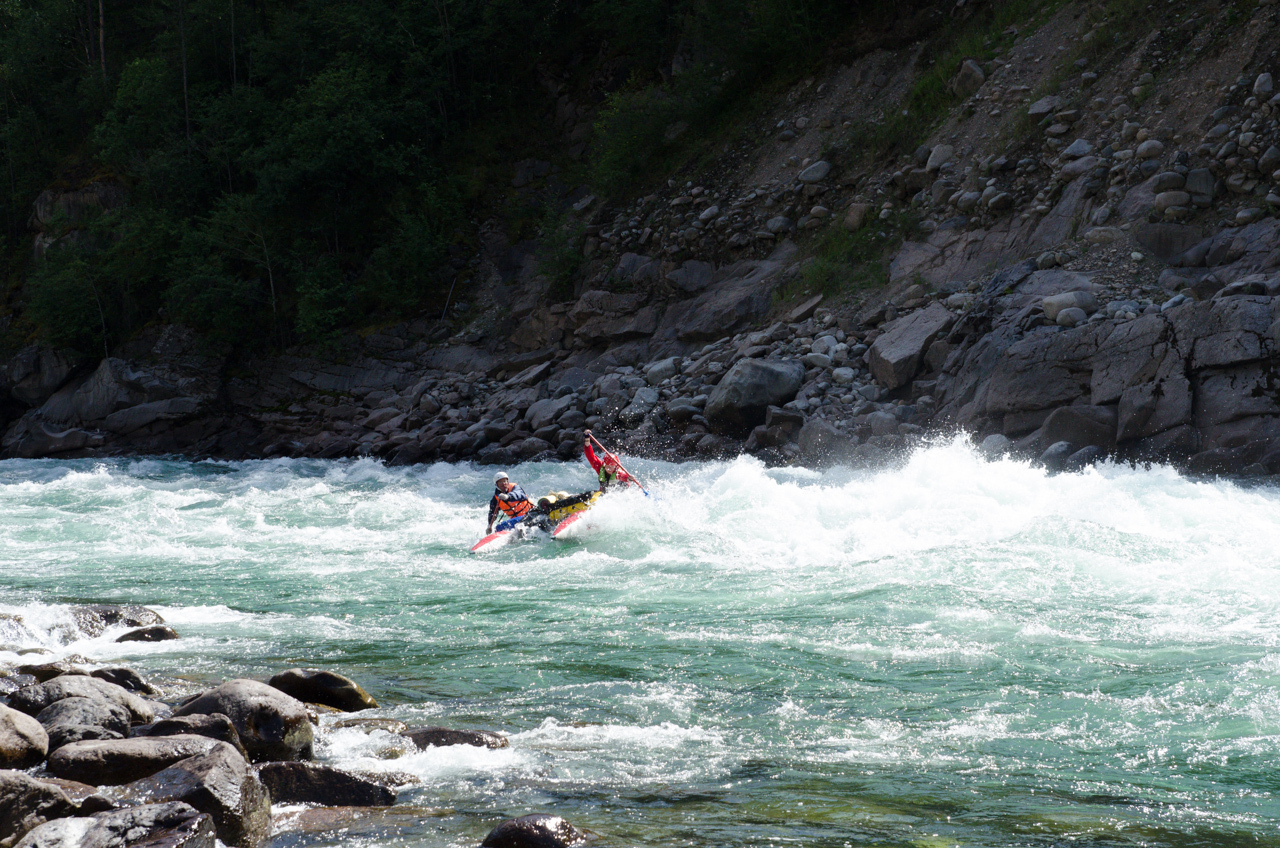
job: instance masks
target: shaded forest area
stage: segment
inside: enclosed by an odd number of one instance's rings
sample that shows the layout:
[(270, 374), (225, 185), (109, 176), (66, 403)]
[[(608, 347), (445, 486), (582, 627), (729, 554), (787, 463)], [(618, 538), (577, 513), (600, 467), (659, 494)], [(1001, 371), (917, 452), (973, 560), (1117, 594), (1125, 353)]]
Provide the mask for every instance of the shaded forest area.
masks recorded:
[[(548, 126), (555, 101), (538, 80), (550, 74), (582, 89), (592, 71), (606, 61), (615, 69), (602, 101), (595, 140), (580, 167), (582, 177), (612, 189), (636, 180), (652, 138), (680, 116), (706, 120), (787, 67), (812, 61), (853, 18), (857, 3), (834, 0), (282, 0), (0, 0), (0, 127), (5, 163), (0, 200), (8, 310), (18, 316), (10, 331), (90, 352), (106, 350), (157, 318), (182, 321), (232, 343), (274, 347), (323, 338), (337, 329), (439, 309), (463, 257), (474, 254), (471, 214), (483, 193), (473, 175), (528, 155), (530, 143), (555, 139)], [(107, 187), (125, 197), (88, 221), (65, 221), (56, 207), (44, 211), (45, 246), (33, 252), (32, 205), (45, 190), (70, 191)], [(691, 58), (690, 71), (672, 80), (671, 59), (678, 52)]]

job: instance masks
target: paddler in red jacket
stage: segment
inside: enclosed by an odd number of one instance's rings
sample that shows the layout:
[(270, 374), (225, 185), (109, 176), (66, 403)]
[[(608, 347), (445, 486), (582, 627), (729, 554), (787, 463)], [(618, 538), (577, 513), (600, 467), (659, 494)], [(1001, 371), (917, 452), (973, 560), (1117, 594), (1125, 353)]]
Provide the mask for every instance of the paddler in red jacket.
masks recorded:
[(593, 469), (597, 472), (600, 491), (604, 492), (615, 483), (620, 483), (626, 486), (634, 482), (630, 475), (620, 467), (617, 456), (606, 451), (604, 457), (599, 457), (595, 452), (591, 444), (592, 438), (591, 430), (586, 430), (584, 434), (584, 454)]

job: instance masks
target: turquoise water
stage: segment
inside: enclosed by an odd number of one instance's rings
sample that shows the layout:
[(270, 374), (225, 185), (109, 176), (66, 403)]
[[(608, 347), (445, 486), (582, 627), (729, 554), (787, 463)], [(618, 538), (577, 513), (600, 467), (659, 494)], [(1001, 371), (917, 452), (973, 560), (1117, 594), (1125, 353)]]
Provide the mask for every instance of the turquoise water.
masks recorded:
[[(139, 668), (174, 698), (230, 676), (262, 677), (294, 665), (331, 668), (357, 679), (384, 705), (371, 715), (418, 723), (502, 731), (510, 748), (411, 750), (387, 731), (332, 726), (341, 716), (324, 716), (318, 758), (355, 771), (381, 773), (400, 788), (397, 809), (276, 835), (274, 845), (473, 846), (503, 817), (553, 811), (600, 835), (597, 846), (1280, 846), (1280, 490), (1186, 480), (1170, 470), (1107, 467), (1055, 477), (1016, 461), (984, 462), (959, 441), (919, 451), (905, 467), (877, 473), (765, 468), (753, 460), (685, 465), (633, 463), (659, 497), (609, 496), (577, 540), (519, 544), (480, 558), (466, 550), (482, 534), (492, 470), (459, 464), (388, 470), (374, 461), (197, 463), (145, 460), (0, 462), (0, 611), (22, 615), (25, 627), (0, 622), (0, 665), (31, 649)], [(121, 644), (77, 632), (65, 605), (86, 602), (142, 603), (157, 608), (184, 637), (175, 643)], [(586, 465), (532, 464), (509, 470), (530, 493), (590, 486)]]

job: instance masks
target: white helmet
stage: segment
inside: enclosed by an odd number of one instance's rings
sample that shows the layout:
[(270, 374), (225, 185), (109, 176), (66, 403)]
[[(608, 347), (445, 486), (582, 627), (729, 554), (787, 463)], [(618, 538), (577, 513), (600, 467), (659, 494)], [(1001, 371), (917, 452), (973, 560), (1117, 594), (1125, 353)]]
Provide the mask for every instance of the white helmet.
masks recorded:
[(497, 485), (500, 481), (509, 479), (508, 474), (504, 471), (500, 471), (495, 474), (494, 480), (494, 484)]

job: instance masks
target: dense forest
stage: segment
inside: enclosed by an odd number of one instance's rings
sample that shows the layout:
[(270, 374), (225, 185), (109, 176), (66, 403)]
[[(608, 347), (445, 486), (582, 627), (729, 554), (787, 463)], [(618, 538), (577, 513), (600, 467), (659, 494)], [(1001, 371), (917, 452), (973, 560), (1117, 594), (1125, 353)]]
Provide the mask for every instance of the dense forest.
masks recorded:
[[(11, 331), (88, 351), (109, 349), (155, 319), (182, 321), (229, 341), (275, 347), (322, 338), (336, 329), (438, 309), (464, 257), (474, 253), (471, 220), (493, 170), (530, 155), (529, 146), (555, 140), (549, 123), (556, 105), (546, 78), (594, 97), (594, 140), (575, 166), (591, 184), (617, 188), (637, 179), (652, 140), (676, 118), (707, 121), (787, 66), (810, 61), (852, 17), (855, 3), (830, 0), (128, 0), (0, 0), (0, 80), (3, 86), (3, 245)], [(119, 195), (90, 220), (68, 220), (55, 204), (42, 212), (43, 242), (33, 251), (33, 203), (48, 189)], [(674, 55), (684, 56), (685, 73), (671, 75)]]

